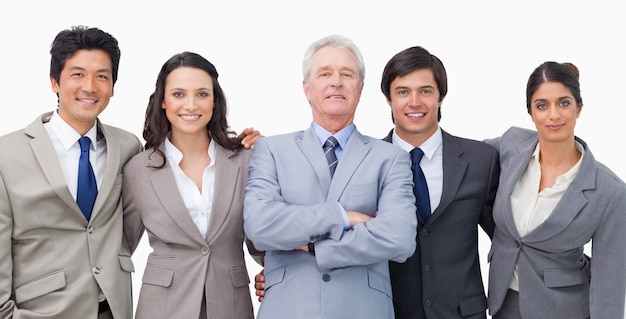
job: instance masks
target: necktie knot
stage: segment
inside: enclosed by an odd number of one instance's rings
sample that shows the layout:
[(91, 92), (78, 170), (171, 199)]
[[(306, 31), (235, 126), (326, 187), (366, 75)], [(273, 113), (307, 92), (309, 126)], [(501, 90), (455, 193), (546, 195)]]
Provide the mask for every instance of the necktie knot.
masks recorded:
[(78, 141), (80, 146), (81, 152), (89, 152), (91, 142), (90, 138), (86, 136), (82, 136)]
[(410, 153), (412, 160), (412, 164), (415, 165), (419, 165), (420, 162), (424, 154), (422, 150), (419, 148), (415, 148), (411, 150)]

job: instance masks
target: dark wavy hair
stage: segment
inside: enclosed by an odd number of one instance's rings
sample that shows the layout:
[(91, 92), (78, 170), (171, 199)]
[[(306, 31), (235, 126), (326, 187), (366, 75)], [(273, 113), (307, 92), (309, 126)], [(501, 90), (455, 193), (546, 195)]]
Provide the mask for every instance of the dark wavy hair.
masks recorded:
[[(439, 102), (443, 101), (447, 93), (448, 87), (446, 70), (441, 60), (422, 47), (418, 46), (414, 46), (406, 49), (394, 55), (387, 63), (383, 71), (381, 82), (381, 90), (386, 97), (387, 101), (391, 101), (391, 84), (396, 78), (404, 76), (416, 70), (428, 69), (432, 71), (439, 93)], [(441, 118), (441, 106), (438, 109), (438, 122)], [(394, 121), (392, 112), (392, 121)]]
[(569, 89), (572, 95), (573, 95), (578, 107), (583, 107), (579, 79), (579, 69), (573, 64), (568, 62), (560, 63), (549, 61), (543, 63), (534, 70), (528, 79), (526, 91), (526, 102), (527, 112), (531, 114), (531, 102), (532, 96), (536, 91), (540, 85), (546, 82), (555, 82), (560, 83)]
[(165, 140), (171, 129), (171, 123), (167, 118), (166, 113), (162, 106), (164, 98), (166, 81), (169, 74), (174, 70), (181, 67), (187, 67), (196, 68), (204, 71), (211, 77), (213, 84), (214, 107), (212, 117), (207, 125), (207, 131), (212, 140), (225, 148), (233, 151), (242, 148), (241, 141), (236, 136), (235, 132), (231, 131), (227, 122), (227, 102), (223, 91), (218, 81), (218, 73), (213, 64), (197, 53), (189, 52), (182, 52), (171, 57), (162, 67), (158, 75), (154, 92), (150, 96), (146, 111), (143, 137), (146, 142), (145, 149), (152, 149), (152, 153), (155, 153), (163, 159), (163, 163), (155, 168), (161, 168), (165, 165), (166, 159), (165, 155), (159, 147)]
[(102, 50), (108, 54), (111, 60), (113, 85), (116, 83), (120, 58), (121, 54), (118, 42), (112, 35), (97, 28), (91, 28), (84, 26), (74, 26), (69, 29), (59, 32), (52, 43), (50, 51), (51, 56), (50, 69), (50, 76), (60, 84), (60, 75), (65, 65), (67, 59), (72, 57), (78, 50)]

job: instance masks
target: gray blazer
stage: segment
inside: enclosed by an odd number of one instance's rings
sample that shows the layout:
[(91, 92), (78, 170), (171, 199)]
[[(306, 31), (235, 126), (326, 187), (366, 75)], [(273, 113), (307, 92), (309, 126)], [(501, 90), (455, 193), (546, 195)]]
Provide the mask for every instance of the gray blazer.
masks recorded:
[(203, 295), (206, 295), (206, 308), (212, 318), (253, 318), (253, 310), (249, 287), (249, 278), (244, 259), (243, 244), (244, 240), (243, 221), (243, 195), (248, 173), (249, 150), (231, 151), (217, 145), (216, 149), (215, 184), (211, 215), (205, 240), (193, 221), (182, 199), (169, 163), (159, 170), (149, 167), (162, 165), (162, 159), (149, 149), (132, 158), (125, 167), (123, 195), (124, 205), (124, 231), (132, 251), (136, 248), (145, 229), (152, 249), (145, 267), (135, 318), (199, 318)]
[(127, 243), (123, 240), (121, 192), (122, 188), (122, 169), (126, 161), (142, 149), (138, 139), (131, 133), (97, 122), (98, 130), (106, 139), (107, 151), (107, 163), (90, 221), (86, 221), (67, 185), (55, 149), (43, 124), (50, 119), (52, 112), (42, 115), (24, 129), (0, 138), (0, 200), (0, 298), (0, 318), (96, 318), (98, 314), (98, 287), (103, 291), (114, 318), (132, 318), (131, 274), (134, 270)]
[[(521, 239), (518, 235), (512, 214), (510, 196), (517, 182), (524, 171), (538, 142), (537, 132), (519, 128), (510, 128), (502, 137), (488, 141), (499, 149), (502, 174), (493, 212), (496, 227), (489, 257), (490, 264), (488, 297), (490, 314), (497, 314), (502, 305), (515, 266), (518, 265), (520, 310), (523, 318), (624, 318), (624, 304), (626, 293), (626, 188), (623, 181), (605, 166), (596, 161), (585, 142), (576, 138), (586, 149), (578, 175), (572, 182), (548, 219)], [(592, 241), (592, 254), (590, 263), (583, 253), (584, 245)]]
[[(419, 217), (418, 245), (414, 254), (404, 263), (390, 262), (390, 267), (396, 319), (439, 318), (451, 319), (456, 318), (486, 319), (487, 302), (481, 273), (478, 249), (478, 226), (482, 227), (489, 237), (493, 235), (494, 225), (492, 214), (492, 207), (496, 194), (499, 174), (498, 155), (494, 147), (481, 142), (457, 137), (442, 131), (443, 143), (443, 190), (440, 203), (425, 225)], [(393, 129), (384, 140), (391, 143)]]
[[(334, 319), (357, 318), (393, 318), (392, 294), (387, 260), (402, 262), (414, 253), (417, 226), (415, 200), (412, 190), (412, 177), (408, 153), (395, 146), (380, 140), (364, 136), (356, 130), (350, 137), (340, 159), (332, 181), (322, 148), (313, 130), (309, 130), (259, 139), (255, 144), (250, 163), (250, 176), (246, 188), (244, 211), (244, 228), (257, 249), (266, 251), (265, 274), (265, 296), (258, 312), (258, 318), (317, 318)], [(356, 224), (353, 229), (344, 232), (341, 211), (337, 201), (347, 210), (353, 210), (376, 216), (370, 222)], [(315, 241), (316, 256), (295, 248)]]

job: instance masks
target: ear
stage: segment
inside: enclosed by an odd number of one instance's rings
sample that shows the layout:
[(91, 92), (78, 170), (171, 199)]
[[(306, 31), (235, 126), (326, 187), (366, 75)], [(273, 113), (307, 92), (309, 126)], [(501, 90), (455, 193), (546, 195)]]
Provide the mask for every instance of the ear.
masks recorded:
[(583, 105), (581, 104), (577, 107), (576, 118), (578, 119), (582, 110)]
[(58, 94), (60, 86), (58, 82), (51, 76), (50, 75), (51, 87), (53, 91), (53, 92)]
[(311, 102), (310, 93), (310, 85), (306, 82), (308, 81), (303, 80), (302, 82), (303, 90), (306, 96), (308, 101)]

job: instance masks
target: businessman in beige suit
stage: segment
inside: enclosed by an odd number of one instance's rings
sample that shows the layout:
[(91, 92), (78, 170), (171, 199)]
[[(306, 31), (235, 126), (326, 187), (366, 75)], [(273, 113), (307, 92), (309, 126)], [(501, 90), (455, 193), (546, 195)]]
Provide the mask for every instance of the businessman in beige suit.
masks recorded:
[[(50, 77), (52, 88), (58, 97), (58, 110), (42, 115), (24, 129), (9, 134), (0, 138), (0, 215), (0, 318), (62, 318), (66, 319), (103, 318), (127, 319), (132, 317), (131, 274), (133, 268), (127, 243), (123, 240), (121, 195), (122, 168), (128, 159), (141, 150), (141, 144), (133, 134), (101, 123), (97, 117), (106, 107), (113, 93), (119, 63), (120, 53), (117, 41), (111, 35), (96, 28), (74, 27), (58, 34), (52, 43)], [(90, 162), (97, 191), (93, 198), (82, 194), (79, 170)], [(81, 147), (77, 141), (82, 137), (88, 137), (91, 142), (81, 156)], [(88, 208), (81, 204), (89, 200)], [(78, 163), (85, 154), (86, 161)]]

